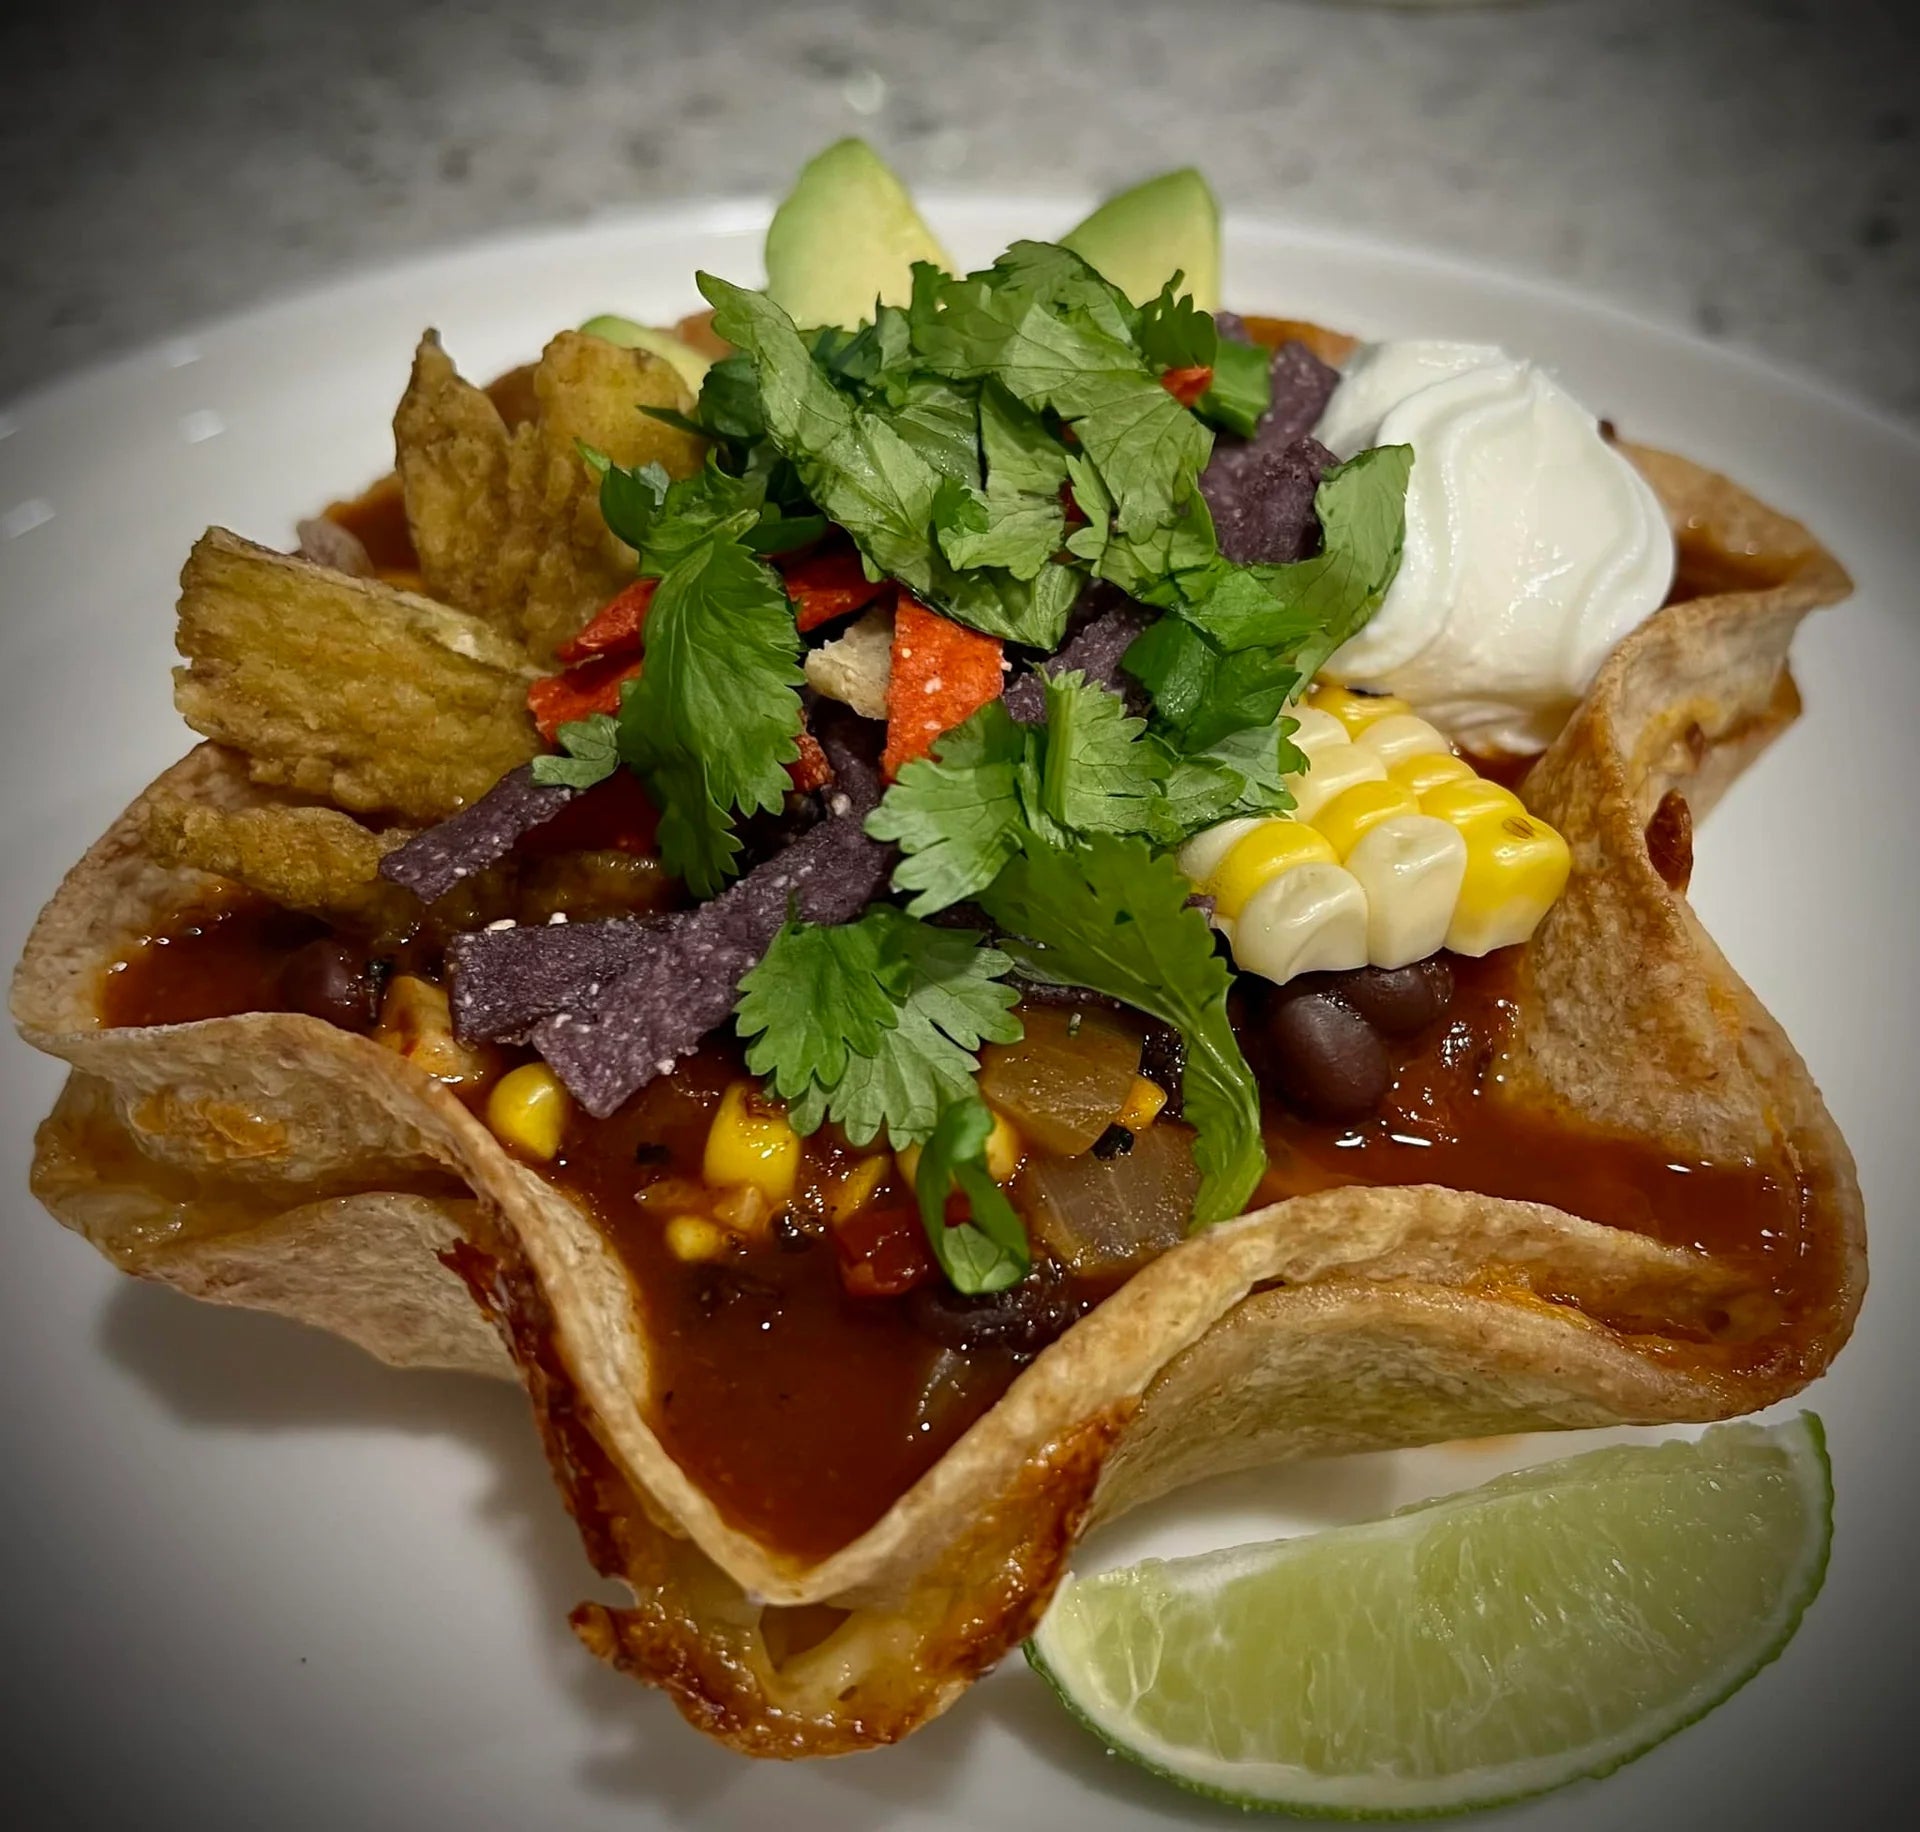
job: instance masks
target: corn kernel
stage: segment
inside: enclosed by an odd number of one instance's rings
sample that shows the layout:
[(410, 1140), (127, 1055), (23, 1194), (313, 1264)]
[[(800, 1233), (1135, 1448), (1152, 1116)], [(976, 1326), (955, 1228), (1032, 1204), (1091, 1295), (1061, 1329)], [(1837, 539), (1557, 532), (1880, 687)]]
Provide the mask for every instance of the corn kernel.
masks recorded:
[(1475, 779), (1476, 775), (1471, 765), (1461, 758), (1450, 754), (1431, 753), (1403, 757), (1387, 765), (1387, 778), (1402, 785), (1419, 798), (1444, 784)]
[(715, 1259), (727, 1250), (730, 1240), (727, 1230), (706, 1217), (683, 1213), (671, 1217), (664, 1228), (665, 1239), (670, 1252), (685, 1263)]
[(1476, 776), (1439, 784), (1419, 797), (1420, 811), (1461, 827), (1484, 816), (1525, 815), (1524, 806), (1511, 791), (1488, 779)]
[(1248, 902), (1230, 935), (1235, 959), (1241, 967), (1281, 984), (1301, 972), (1346, 970), (1366, 965), (1368, 913), (1366, 895), (1353, 875), (1327, 858), (1296, 866), (1263, 885)]
[(1242, 817), (1221, 822), (1195, 835), (1183, 845), (1177, 857), (1180, 870), (1195, 885), (1205, 885), (1238, 842), (1262, 824), (1258, 817)]
[(1139, 1133), (1151, 1126), (1165, 1105), (1168, 1097), (1165, 1089), (1148, 1077), (1136, 1075), (1118, 1117), (1118, 1123), (1130, 1132)]
[(1394, 764), (1415, 756), (1451, 756), (1451, 747), (1442, 733), (1429, 722), (1410, 713), (1391, 714), (1368, 725), (1353, 741), (1361, 748), (1372, 751), (1391, 772)]
[[(1010, 1120), (996, 1109), (991, 1109), (993, 1124), (984, 1148), (984, 1158), (988, 1173), (997, 1184), (1009, 1183), (1017, 1174), (1025, 1157), (1024, 1140)], [(915, 1188), (922, 1152), (921, 1145), (915, 1144), (898, 1148), (894, 1154), (895, 1165), (910, 1190)]]
[(1214, 898), (1217, 917), (1235, 919), (1256, 891), (1276, 877), (1312, 861), (1334, 862), (1336, 856), (1331, 845), (1317, 830), (1298, 821), (1275, 819), (1261, 821), (1238, 841), (1206, 881), (1206, 889)]
[(396, 976), (386, 990), (373, 1038), (431, 1077), (453, 1087), (480, 1089), (500, 1073), (499, 1053), (487, 1045), (465, 1045), (454, 1037), (448, 995), (443, 988), (415, 975)]
[(1285, 777), (1286, 785), (1295, 798), (1295, 817), (1302, 821), (1315, 822), (1320, 810), (1340, 794), (1357, 783), (1384, 781), (1386, 769), (1376, 754), (1350, 742), (1317, 746), (1308, 752), (1309, 770)]
[(1330, 714), (1305, 704), (1295, 704), (1287, 708), (1285, 715), (1295, 721), (1296, 728), (1290, 736), (1290, 742), (1311, 759), (1323, 748), (1350, 743), (1348, 729)]
[(1406, 788), (1385, 780), (1357, 783), (1341, 793), (1317, 812), (1312, 823), (1332, 847), (1335, 856), (1344, 861), (1367, 831), (1396, 815), (1412, 813), (1418, 806), (1415, 796)]
[(1344, 726), (1350, 738), (1358, 735), (1378, 720), (1392, 715), (1412, 713), (1411, 704), (1398, 696), (1359, 694), (1331, 682), (1322, 682), (1314, 687), (1306, 702), (1311, 708), (1328, 713)]
[(1024, 1141), (1009, 1119), (997, 1110), (993, 1110), (993, 1126), (983, 1151), (988, 1173), (997, 1184), (1009, 1183), (1018, 1172), (1024, 1156)]
[(1570, 850), (1560, 834), (1516, 805), (1512, 811), (1492, 809), (1457, 824), (1467, 847), (1467, 864), (1458, 901), (1445, 940), (1446, 947), (1462, 955), (1477, 956), (1526, 941), (1564, 889), (1570, 872)]
[(766, 1099), (752, 1081), (738, 1080), (728, 1085), (709, 1130), (703, 1158), (703, 1172), (708, 1183), (724, 1187), (751, 1186), (761, 1191), (774, 1209), (784, 1206), (793, 1194), (798, 1178), (802, 1145), (778, 1103)]
[(1359, 882), (1368, 900), (1368, 960), (1372, 966), (1389, 969), (1406, 966), (1430, 956), (1444, 944), (1457, 904), (1468, 861), (1468, 845), (1460, 830), (1429, 815), (1403, 812), (1372, 827), (1349, 854), (1344, 864)]
[(559, 1153), (571, 1104), (567, 1092), (551, 1069), (543, 1063), (529, 1063), (511, 1071), (494, 1086), (487, 1100), (486, 1117), (490, 1128), (503, 1143), (542, 1162), (553, 1160)]
[(869, 1205), (887, 1177), (888, 1164), (885, 1156), (876, 1154), (858, 1160), (841, 1179), (827, 1198), (828, 1219), (835, 1225), (843, 1224)]

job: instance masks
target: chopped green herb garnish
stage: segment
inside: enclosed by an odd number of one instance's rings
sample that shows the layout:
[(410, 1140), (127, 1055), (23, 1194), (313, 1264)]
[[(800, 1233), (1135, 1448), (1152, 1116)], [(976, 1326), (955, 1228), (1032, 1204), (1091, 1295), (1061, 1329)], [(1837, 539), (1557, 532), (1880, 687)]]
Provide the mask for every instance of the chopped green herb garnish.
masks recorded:
[(795, 1130), (807, 1135), (830, 1117), (860, 1146), (883, 1133), (895, 1148), (927, 1140), (945, 1104), (971, 1093), (982, 1041), (1016, 1041), (1022, 1028), (1010, 1011), (1018, 994), (1001, 980), (1013, 963), (971, 930), (930, 927), (888, 904), (876, 904), (857, 922), (832, 927), (790, 922), (744, 981), (736, 1013), (739, 1032), (749, 1041), (748, 1064), (788, 1106)]
[(1194, 1220), (1201, 1227), (1239, 1214), (1265, 1169), (1257, 1090), (1229, 1023), (1226, 1002), (1231, 973), (1216, 951), (1206, 918), (1189, 903), (1192, 888), (1169, 856), (1157, 855), (1139, 840), (1096, 835), (1069, 849), (1030, 837), (978, 901), (1006, 935), (1002, 945), (1022, 970), (1041, 980), (1099, 991), (1175, 1026), (1186, 1043), (1183, 1095), (1186, 1116), (1196, 1128), (1195, 1160), (1202, 1173)]
[[(944, 1106), (923, 1148), (915, 1176), (915, 1193), (923, 1224), (935, 1258), (957, 1290), (970, 1296), (998, 1292), (1019, 1283), (1031, 1268), (1031, 1252), (1024, 1224), (986, 1168), (986, 1147), (993, 1128), (993, 1115), (972, 1087)], [(948, 1200), (955, 1189), (967, 1200), (971, 1219), (949, 1223), (946, 1214)]]

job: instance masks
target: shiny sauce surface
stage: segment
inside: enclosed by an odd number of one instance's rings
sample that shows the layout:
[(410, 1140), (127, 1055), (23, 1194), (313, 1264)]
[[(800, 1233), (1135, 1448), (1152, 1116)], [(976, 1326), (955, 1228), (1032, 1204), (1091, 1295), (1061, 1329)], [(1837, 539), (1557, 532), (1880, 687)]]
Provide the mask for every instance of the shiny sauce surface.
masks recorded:
[[(999, 1343), (953, 1350), (921, 1327), (912, 1297), (852, 1296), (823, 1204), (851, 1154), (824, 1132), (808, 1142), (801, 1191), (790, 1212), (755, 1241), (712, 1261), (682, 1262), (667, 1247), (667, 1222), (711, 1200), (700, 1173), (706, 1134), (724, 1087), (745, 1072), (733, 1045), (712, 1043), (602, 1123), (574, 1115), (560, 1159), (544, 1171), (592, 1214), (630, 1272), (647, 1327), (654, 1382), (649, 1418), (666, 1449), (737, 1527), (788, 1553), (817, 1559), (866, 1530), (998, 1399), (1027, 1357)], [(1511, 1026), (1516, 950), (1478, 962), (1453, 960), (1454, 996), (1443, 1020), (1393, 1046), (1395, 1077), (1382, 1110), (1358, 1124), (1317, 1124), (1269, 1097), (1263, 1119), (1271, 1165), (1255, 1198), (1262, 1203), (1347, 1185), (1428, 1183), (1535, 1202), (1722, 1258), (1757, 1295), (1744, 1334), (1777, 1333), (1810, 1269), (1800, 1187), (1786, 1167), (1678, 1161), (1648, 1141), (1614, 1136), (1501, 1097), (1501, 1051)], [(102, 986), (102, 1017), (112, 1025), (168, 1023), (281, 1006), (275, 980), (281, 964), (319, 925), (252, 902), (198, 913), (130, 950)], [(1058, 1293), (1066, 1318), (1086, 1310), (1112, 1287), (1065, 1278)], [(875, 1201), (914, 1228), (905, 1182), (893, 1171)], [(1743, 1332), (1729, 1324), (1729, 1353)]]

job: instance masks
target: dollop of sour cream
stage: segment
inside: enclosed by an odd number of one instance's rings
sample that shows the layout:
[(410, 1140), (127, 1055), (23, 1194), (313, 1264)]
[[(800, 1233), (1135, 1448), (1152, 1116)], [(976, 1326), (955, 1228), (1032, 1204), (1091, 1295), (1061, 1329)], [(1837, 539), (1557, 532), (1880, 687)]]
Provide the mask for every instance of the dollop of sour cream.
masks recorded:
[(1365, 346), (1352, 357), (1315, 433), (1342, 460), (1376, 444), (1412, 446), (1403, 565), (1379, 609), (1361, 632), (1336, 652), (1324, 671), (1339, 682), (1399, 694), (1466, 748), (1483, 753), (1538, 751), (1551, 741), (1613, 647), (1666, 599), (1675, 568), (1675, 543), (1661, 504), (1642, 476), (1602, 437), (1596, 418), (1543, 370), (1496, 347), (1436, 341), (1398, 341)]

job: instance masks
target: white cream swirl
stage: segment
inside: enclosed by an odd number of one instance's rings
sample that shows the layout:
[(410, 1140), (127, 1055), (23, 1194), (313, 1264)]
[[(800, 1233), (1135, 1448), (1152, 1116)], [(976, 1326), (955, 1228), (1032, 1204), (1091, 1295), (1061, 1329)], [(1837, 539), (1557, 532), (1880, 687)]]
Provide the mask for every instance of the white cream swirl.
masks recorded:
[(1405, 553), (1399, 575), (1369, 625), (1335, 654), (1324, 672), (1343, 683), (1398, 693), (1467, 748), (1483, 752), (1531, 752), (1550, 742), (1612, 648), (1665, 600), (1675, 568), (1674, 540), (1658, 498), (1633, 466), (1601, 436), (1596, 418), (1539, 367), (1492, 346), (1402, 340), (1364, 347), (1350, 360), (1315, 435), (1342, 459), (1377, 444), (1411, 444), (1415, 459), (1407, 496)]

